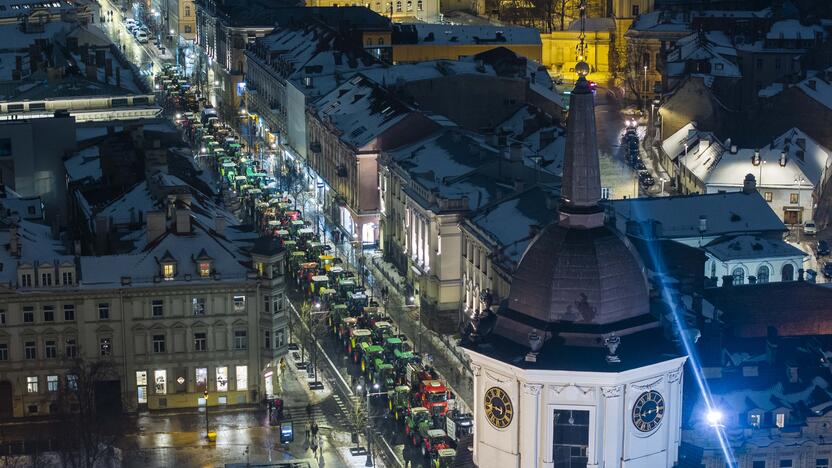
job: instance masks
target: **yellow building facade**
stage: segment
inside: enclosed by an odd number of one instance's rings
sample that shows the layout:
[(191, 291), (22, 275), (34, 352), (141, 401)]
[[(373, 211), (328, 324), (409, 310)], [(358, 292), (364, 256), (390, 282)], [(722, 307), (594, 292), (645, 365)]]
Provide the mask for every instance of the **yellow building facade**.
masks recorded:
[(440, 10), (440, 4), (439, 0), (367, 0), (363, 1), (345, 0), (306, 0), (305, 5), (309, 7), (329, 7), (362, 6), (368, 8), (381, 15), (390, 18), (394, 22), (407, 22), (420, 21), (431, 22), (438, 21)]
[(436, 60), (457, 60), (461, 57), (475, 55), (499, 47), (503, 47), (523, 57), (542, 63), (543, 53), (541, 44), (519, 44), (497, 43), (488, 43), (484, 44), (393, 44), (393, 63), (399, 63), (416, 62)]
[[(566, 30), (568, 31), (557, 31), (546, 34), (541, 34), (542, 46), (542, 62), (553, 75), (561, 76), (568, 80), (577, 80), (577, 75), (573, 69), (578, 61), (578, 48), (580, 41), (580, 31)], [(596, 31), (587, 33), (584, 40), (586, 57), (583, 59), (590, 65), (592, 81), (605, 82), (612, 78), (611, 57), (611, 52), (614, 42), (614, 31)]]

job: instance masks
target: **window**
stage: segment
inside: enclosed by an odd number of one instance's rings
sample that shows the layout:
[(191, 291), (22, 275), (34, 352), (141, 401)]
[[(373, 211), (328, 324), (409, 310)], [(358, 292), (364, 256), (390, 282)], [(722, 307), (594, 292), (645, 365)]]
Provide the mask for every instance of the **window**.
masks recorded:
[(738, 267), (732, 271), (733, 281), (733, 285), (740, 285), (744, 284), (744, 277), (745, 273), (743, 269), (744, 268)]
[(247, 349), (247, 330), (235, 330), (234, 335), (234, 349), (243, 350)]
[(199, 265), (199, 272), (200, 276), (204, 278), (210, 276), (211, 270), (211, 266), (209, 262), (200, 262)]
[(781, 69), (781, 58), (776, 58), (774, 62), (776, 71)]
[(790, 193), (790, 203), (793, 204), (799, 204), (799, 194), (797, 193)]
[(8, 344), (6, 343), (0, 343), (0, 361), (8, 361)]
[(6, 311), (2, 309), (0, 309), (0, 324), (6, 324)]
[(206, 333), (202, 332), (197, 332), (199, 333), (194, 333), (194, 347), (195, 351), (207, 351), (207, 342)]
[(33, 323), (34, 321), (34, 307), (32, 306), (24, 306), (23, 309), (23, 322), (26, 323)]
[(52, 277), (51, 273), (49, 273), (43, 272), (41, 278), (41, 286), (51, 286), (52, 284)]
[(57, 392), (58, 390), (58, 376), (56, 375), (51, 375), (47, 376), (47, 391), (50, 392)]
[(639, 6), (640, 5), (635, 4), (633, 5), (632, 6), (632, 16), (635, 17), (639, 16), (639, 11), (640, 13)]
[(224, 392), (228, 390), (228, 371), (227, 367), (216, 367), (216, 390), (219, 392)]
[(269, 330), (265, 330), (267, 331), (264, 331), (264, 349), (271, 349), (271, 333)]
[(793, 463), (791, 459), (781, 459), (779, 463), (779, 467), (782, 468), (791, 468), (793, 465)]
[(417, 11), (423, 11), (423, 2), (422, 0), (418, 0), (417, 3)]
[(145, 371), (137, 371), (136, 374), (137, 385), (147, 385), (147, 372)]
[(771, 192), (764, 192), (764, 198), (766, 202), (772, 202), (773, 198), (773, 193)]
[(25, 274), (21, 274), (21, 287), (32, 287), (33, 282), (32, 278), (32, 274), (28, 273), (23, 273)]
[(65, 286), (74, 284), (73, 283), (73, 274), (74, 273), (65, 271), (66, 272), (62, 272), (62, 284)]
[(763, 61), (761, 58), (757, 58), (756, 61), (756, 69), (761, 70), (763, 67)]
[(24, 344), (25, 359), (29, 360), (33, 360), (37, 358), (36, 347), (36, 341), (25, 341)]
[(765, 461), (753, 461), (752, 466), (752, 468), (765, 468)]
[(190, 17), (191, 15), (191, 11), (190, 6), (186, 6), (185, 9), (185, 17)]
[(782, 267), (781, 274), (781, 281), (794, 281), (794, 267), (791, 263), (787, 263)]
[(816, 459), (816, 468), (829, 468), (829, 459), (827, 458), (820, 458)]
[(192, 300), (192, 307), (193, 315), (205, 315), (205, 298), (198, 298), (194, 297)]
[(185, 25), (184, 30), (185, 33), (192, 33), (192, 29), (191, 25)]
[(396, 2), (396, 10), (397, 12), (401, 12), (402, 10), (402, 3), (400, 0)]
[(377, 45), (382, 46), (384, 45), (384, 39), (380, 37), (377, 41)]
[(162, 265), (163, 269), (163, 276), (165, 280), (171, 280), (174, 278), (175, 274), (175, 265), (172, 263), (166, 263)]
[(587, 452), (589, 440), (589, 411), (579, 410), (558, 409), (554, 411), (553, 458), (560, 462), (559, 466), (572, 467), (587, 466), (588, 461)]
[(265, 297), (264, 295), (264, 311), (265, 313), (269, 313), (271, 310), (271, 305), (270, 296), (266, 295)]
[(233, 300), (234, 310), (236, 312), (242, 312), (245, 310), (245, 306), (246, 300), (245, 296), (234, 296)]
[(236, 366), (236, 390), (247, 390), (247, 382), (248, 378), (247, 371), (247, 366)]
[(165, 335), (153, 335), (153, 345), (154, 353), (165, 353)]
[(167, 394), (167, 387), (166, 370), (155, 370), (154, 372), (155, 394)]
[(112, 338), (108, 337), (100, 338), (100, 356), (107, 356), (111, 355), (112, 347)]
[(77, 353), (77, 342), (75, 338), (67, 338), (65, 341), (65, 353), (66, 357), (71, 358), (76, 357)]
[(27, 384), (27, 393), (38, 393), (38, 377), (36, 376), (30, 376), (26, 378)]
[(55, 359), (57, 356), (57, 344), (56, 340), (45, 340), (45, 355), (47, 359)]
[(285, 334), (284, 330), (280, 329), (275, 332), (275, 346), (276, 348), (280, 348), (284, 346)]
[(196, 392), (201, 393), (208, 389), (208, 379), (207, 374), (208, 368), (196, 368), (195, 372)]
[(770, 271), (769, 267), (765, 265), (761, 265), (757, 271), (757, 283), (768, 283), (769, 281)]
[(109, 319), (109, 303), (99, 303), (98, 306), (98, 310), (99, 320), (105, 320)]
[(406, 3), (406, 10), (411, 12), (413, 7), (412, 0), (408, 0)]
[(749, 414), (749, 423), (752, 427), (757, 428), (759, 428), (761, 424), (761, 420), (762, 420), (761, 414), (755, 413), (751, 413), (753, 414)]
[(52, 305), (46, 305), (42, 307), (43, 314), (43, 318), (44, 322), (53, 322), (55, 317), (54, 316), (54, 311), (55, 307)]
[(142, 404), (147, 404), (147, 371), (136, 371), (137, 397), (137, 403)]
[(163, 316), (164, 308), (163, 301), (161, 300), (153, 300), (151, 305), (152, 311), (152, 316), (155, 317), (161, 317)]
[[(775, 425), (779, 428), (783, 428), (785, 425), (786, 417), (785, 413), (780, 412), (775, 414)], [(781, 466), (783, 466), (782, 463)], [(790, 466), (792, 465), (787, 465)]]
[(78, 376), (73, 374), (67, 374), (66, 376), (67, 388), (68, 390), (73, 391), (77, 391), (78, 389)]
[(64, 314), (64, 320), (67, 321), (74, 321), (75, 319), (75, 308), (74, 304), (66, 304), (63, 306)]
[(280, 295), (273, 298), (272, 309), (275, 315), (279, 315), (283, 313), (283, 306), (282, 295)]

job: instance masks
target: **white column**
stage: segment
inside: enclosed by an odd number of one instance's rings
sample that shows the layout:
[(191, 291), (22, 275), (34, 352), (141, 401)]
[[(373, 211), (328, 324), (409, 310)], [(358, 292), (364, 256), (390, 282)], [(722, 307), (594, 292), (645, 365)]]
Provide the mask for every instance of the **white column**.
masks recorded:
[(595, 422), (601, 427), (596, 427), (595, 432), (602, 435), (598, 440), (603, 440), (603, 452), (597, 451), (599, 457), (597, 466), (614, 466), (621, 461), (623, 437), (622, 433), (625, 422), (623, 416), (625, 412), (624, 403), (624, 385), (619, 385), (601, 387), (602, 402), (601, 409), (595, 416)]
[(542, 436), (545, 430), (540, 417), (544, 414), (540, 396), (543, 385), (535, 383), (530, 384), (525, 383), (521, 385), (520, 403), (515, 424), (517, 424), (520, 431), (520, 442), (519, 453), (521, 454), (520, 461), (521, 468), (537, 468), (543, 460), (540, 451)]

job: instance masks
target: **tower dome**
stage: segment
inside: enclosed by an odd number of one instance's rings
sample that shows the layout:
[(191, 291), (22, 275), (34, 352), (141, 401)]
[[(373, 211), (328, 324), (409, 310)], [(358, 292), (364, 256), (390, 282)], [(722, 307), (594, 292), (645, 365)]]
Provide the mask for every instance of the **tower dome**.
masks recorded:
[(545, 342), (557, 335), (572, 342), (576, 340), (597, 343), (597, 337), (611, 333), (625, 334), (639, 329), (648, 322), (655, 322), (649, 314), (648, 290), (643, 267), (636, 252), (624, 237), (604, 224), (604, 212), (599, 203), (601, 194), (600, 173), (596, 139), (593, 95), (585, 78), (581, 74), (570, 99), (570, 112), (567, 120), (565, 157), (559, 221), (543, 230), (527, 249), (514, 275), (506, 309), (497, 318), (493, 332), (519, 344), (527, 344), (530, 333), (540, 333)]

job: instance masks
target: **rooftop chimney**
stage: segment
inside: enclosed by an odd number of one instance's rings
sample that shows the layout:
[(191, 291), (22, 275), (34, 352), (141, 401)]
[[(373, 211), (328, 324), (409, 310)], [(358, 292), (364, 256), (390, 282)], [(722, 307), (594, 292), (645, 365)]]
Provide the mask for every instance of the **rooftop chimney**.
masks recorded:
[(779, 163), (781, 167), (785, 167), (787, 162), (787, 154), (785, 151), (781, 151), (780, 157), (779, 159)]
[(699, 233), (703, 233), (707, 231), (707, 216), (705, 215), (700, 215), (699, 218)]
[(147, 242), (150, 243), (165, 233), (166, 229), (166, 223), (165, 214), (160, 211), (147, 212), (146, 219)]
[(761, 163), (760, 152), (759, 148), (754, 150), (754, 154), (752, 157), (752, 164), (755, 166), (759, 166)]
[(743, 185), (743, 193), (747, 194), (751, 194), (756, 192), (756, 180), (753, 174), (748, 173), (745, 177)]
[(186, 208), (177, 208), (175, 212), (175, 232), (178, 234), (191, 234), (191, 211)]

